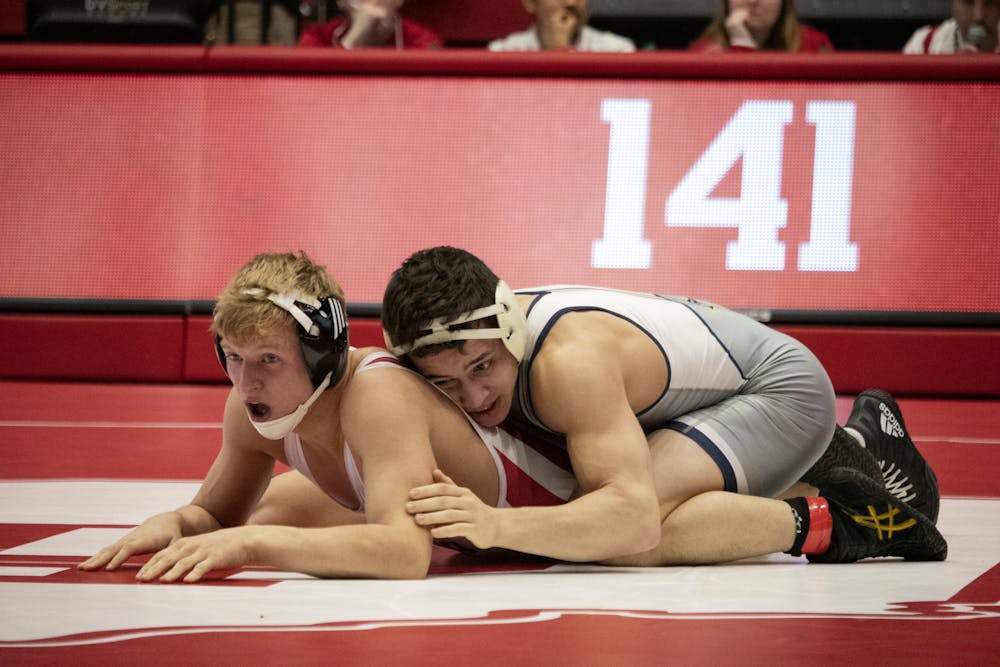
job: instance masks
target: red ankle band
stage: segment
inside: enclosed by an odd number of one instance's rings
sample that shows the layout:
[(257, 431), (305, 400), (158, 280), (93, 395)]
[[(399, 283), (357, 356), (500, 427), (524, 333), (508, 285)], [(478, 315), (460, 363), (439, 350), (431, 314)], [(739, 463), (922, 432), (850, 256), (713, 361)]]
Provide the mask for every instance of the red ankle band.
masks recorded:
[(821, 554), (827, 551), (830, 544), (833, 524), (827, 500), (823, 497), (807, 498), (810, 524), (808, 533), (801, 549), (801, 554)]

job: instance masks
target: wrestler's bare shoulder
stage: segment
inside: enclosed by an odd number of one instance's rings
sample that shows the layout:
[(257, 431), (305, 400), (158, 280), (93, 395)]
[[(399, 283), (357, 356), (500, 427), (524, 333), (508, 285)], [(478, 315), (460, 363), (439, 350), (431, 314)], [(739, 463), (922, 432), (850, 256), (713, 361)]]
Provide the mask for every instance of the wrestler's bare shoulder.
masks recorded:
[[(421, 409), (426, 409), (428, 405), (439, 404), (446, 397), (418, 374), (404, 365), (389, 353), (379, 348), (372, 347), (352, 350), (352, 358), (353, 370), (344, 392), (345, 404), (363, 404), (370, 400), (369, 405), (386, 406), (390, 401), (404, 404)], [(360, 361), (366, 361), (366, 368), (359, 369)]]

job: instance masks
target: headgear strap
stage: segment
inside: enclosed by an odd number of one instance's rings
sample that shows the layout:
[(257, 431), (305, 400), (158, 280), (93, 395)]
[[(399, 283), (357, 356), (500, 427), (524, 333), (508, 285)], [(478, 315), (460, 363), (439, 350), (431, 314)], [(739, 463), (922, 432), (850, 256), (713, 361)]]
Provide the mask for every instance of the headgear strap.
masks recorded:
[[(497, 285), (494, 304), (473, 310), (450, 320), (444, 317), (436, 318), (421, 329), (430, 332), (417, 338), (409, 344), (393, 345), (388, 332), (384, 332), (385, 342), (390, 351), (397, 356), (402, 356), (422, 347), (459, 340), (499, 338), (519, 363), (523, 357), (527, 339), (527, 326), (526, 319), (513, 291), (502, 279)], [(494, 315), (498, 323), (498, 328), (452, 328), (458, 325), (486, 318)]]
[(285, 293), (271, 293), (259, 288), (244, 289), (244, 294), (260, 297), (266, 294), (266, 298), (291, 314), (307, 333), (312, 336), (319, 336), (319, 327), (296, 303), (300, 303), (309, 306), (314, 309), (321, 309), (321, 304), (319, 300), (305, 295), (299, 290), (295, 290)]

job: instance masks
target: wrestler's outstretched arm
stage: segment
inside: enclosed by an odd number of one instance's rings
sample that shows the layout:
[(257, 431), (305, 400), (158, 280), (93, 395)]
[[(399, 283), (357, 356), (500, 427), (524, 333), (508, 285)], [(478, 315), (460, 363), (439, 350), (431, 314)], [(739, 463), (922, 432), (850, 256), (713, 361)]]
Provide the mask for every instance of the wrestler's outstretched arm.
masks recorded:
[(250, 427), (238, 395), (233, 391), (228, 400), (225, 410), (222, 447), (193, 501), (176, 510), (154, 515), (114, 543), (105, 547), (78, 566), (82, 570), (117, 569), (133, 556), (156, 552), (166, 548), (181, 538), (215, 531), (225, 525), (236, 525), (243, 523), (266, 488), (273, 470), (274, 459), (258, 449), (259, 437)]

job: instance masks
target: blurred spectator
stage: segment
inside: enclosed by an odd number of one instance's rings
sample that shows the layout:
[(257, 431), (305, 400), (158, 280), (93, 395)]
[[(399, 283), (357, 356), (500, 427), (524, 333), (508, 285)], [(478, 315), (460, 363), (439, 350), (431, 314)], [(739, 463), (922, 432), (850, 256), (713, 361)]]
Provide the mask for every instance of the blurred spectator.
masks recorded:
[(688, 50), (704, 52), (763, 50), (797, 52), (833, 52), (832, 42), (826, 34), (799, 21), (793, 0), (723, 0), (721, 10), (698, 39), (690, 46)]
[(952, 17), (940, 24), (924, 26), (915, 31), (902, 50), (904, 54), (951, 54), (967, 52), (992, 52), (998, 48), (998, 32), (1000, 20), (1000, 0), (952, 0)]
[(308, 46), (337, 47), (346, 49), (375, 47), (428, 49), (442, 47), (442, 39), (428, 28), (400, 16), (399, 11), (405, 0), (337, 0), (337, 5), (343, 15), (322, 24), (311, 25), (302, 32), (298, 46)]
[(217, 8), (205, 23), (204, 42), (208, 46), (225, 45), (258, 45), (295, 46), (297, 39), (298, 10), (295, 2), (276, 0), (272, 2), (265, 2), (254, 0), (236, 0), (213, 3)]
[(589, 17), (588, 0), (522, 0), (525, 9), (536, 18), (533, 24), (528, 30), (513, 33), (504, 38), (491, 41), (487, 47), (492, 51), (513, 51), (568, 50), (598, 52), (635, 52), (635, 45), (630, 39), (610, 32), (597, 30), (588, 25)]

